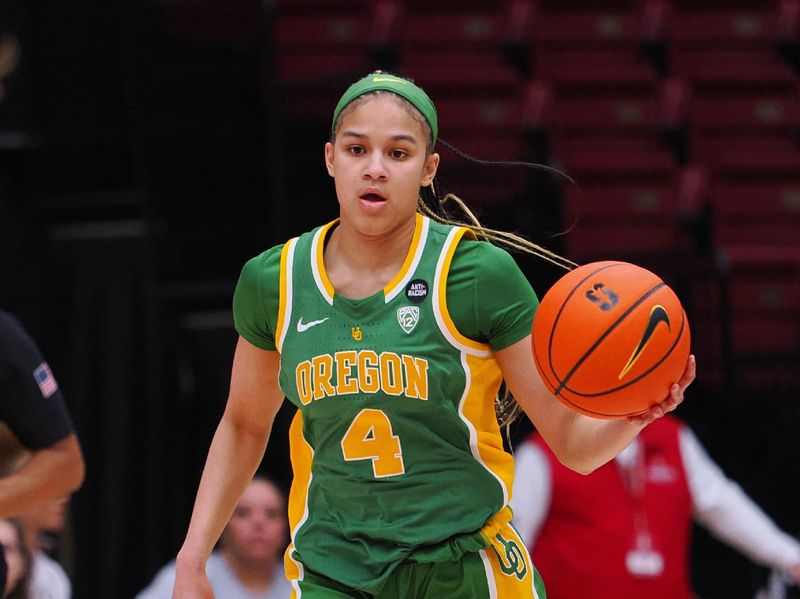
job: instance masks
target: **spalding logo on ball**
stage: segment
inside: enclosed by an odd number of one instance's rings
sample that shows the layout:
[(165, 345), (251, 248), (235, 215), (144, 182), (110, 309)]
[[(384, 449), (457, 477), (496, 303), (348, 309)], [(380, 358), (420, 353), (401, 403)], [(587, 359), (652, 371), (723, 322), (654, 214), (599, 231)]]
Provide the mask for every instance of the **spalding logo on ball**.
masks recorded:
[(569, 272), (555, 283), (545, 295), (535, 315), (532, 337), (534, 359), (540, 375), (551, 392), (570, 408), (596, 418), (619, 418), (639, 414), (667, 398), (672, 385), (680, 379), (685, 369), (690, 349), (690, 335), (687, 317), (677, 296), (657, 275), (641, 267), (625, 262), (604, 261), (587, 264)]

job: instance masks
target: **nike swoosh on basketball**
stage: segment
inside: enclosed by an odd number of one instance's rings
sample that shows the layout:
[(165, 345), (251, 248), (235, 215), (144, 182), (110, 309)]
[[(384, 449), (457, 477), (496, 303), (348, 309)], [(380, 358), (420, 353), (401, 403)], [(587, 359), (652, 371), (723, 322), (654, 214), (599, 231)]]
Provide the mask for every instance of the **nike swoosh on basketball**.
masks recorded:
[(324, 319), (315, 320), (305, 323), (302, 322), (302, 317), (298, 320), (296, 328), (299, 333), (304, 332), (310, 328), (320, 324), (326, 321), (330, 317), (322, 318)]
[(650, 312), (650, 316), (640, 341), (630, 357), (627, 363), (618, 376), (618, 380), (622, 379), (634, 365), (639, 358), (652, 337), (657, 326), (660, 322), (664, 322), (671, 331), (671, 325), (668, 313), (662, 305), (654, 305)]

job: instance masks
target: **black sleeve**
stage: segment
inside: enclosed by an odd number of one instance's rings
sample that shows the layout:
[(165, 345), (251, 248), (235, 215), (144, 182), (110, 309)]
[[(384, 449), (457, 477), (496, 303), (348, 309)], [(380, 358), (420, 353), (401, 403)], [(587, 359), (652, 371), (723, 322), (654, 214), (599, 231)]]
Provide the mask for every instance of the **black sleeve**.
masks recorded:
[(0, 420), (4, 421), (26, 448), (36, 450), (51, 446), (73, 432), (73, 426), (56, 380), (35, 343), (17, 320), (7, 313), (0, 311)]

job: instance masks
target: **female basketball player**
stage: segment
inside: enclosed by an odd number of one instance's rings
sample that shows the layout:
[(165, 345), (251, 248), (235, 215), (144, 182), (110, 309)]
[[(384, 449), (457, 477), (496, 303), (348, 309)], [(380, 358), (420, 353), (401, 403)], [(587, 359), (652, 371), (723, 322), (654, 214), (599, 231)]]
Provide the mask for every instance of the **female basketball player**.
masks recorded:
[(542, 598), (546, 595), (520, 538), (510, 524), (509, 494), (512, 487), (513, 458), (504, 451), (494, 403), (502, 379), (560, 459), (578, 472), (589, 472), (621, 452), (647, 423), (676, 407), (694, 376), (693, 357), (668, 397), (640, 418), (612, 421), (591, 420), (572, 412), (548, 393), (533, 364), (529, 334), (538, 299), (508, 253), (481, 239), (508, 240), (553, 260), (546, 251), (501, 233), (447, 224), (435, 191), (437, 115), (429, 96), (411, 81), (377, 71), (350, 86), (335, 109), (331, 139), (323, 154), (340, 206), (340, 218), (253, 258), (244, 268), (233, 301), (238, 335), (228, 404), (210, 449), (187, 537), (178, 556), (174, 598), (212, 597), (204, 565), (238, 498), (262, 458), (274, 417), (285, 395), (298, 409), (289, 434), (294, 477), (289, 504), (292, 541), (285, 558), (286, 572), (299, 598)]

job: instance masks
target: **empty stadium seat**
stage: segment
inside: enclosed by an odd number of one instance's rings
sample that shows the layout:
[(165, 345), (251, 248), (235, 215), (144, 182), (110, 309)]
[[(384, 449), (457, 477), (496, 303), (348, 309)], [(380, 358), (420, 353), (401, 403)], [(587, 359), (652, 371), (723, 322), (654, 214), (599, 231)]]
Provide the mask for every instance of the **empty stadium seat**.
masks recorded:
[(694, 196), (698, 191), (683, 183), (684, 169), (678, 169), (667, 159), (660, 161), (622, 154), (614, 164), (607, 156), (598, 158), (594, 168), (589, 168), (589, 161), (585, 159), (579, 167), (570, 169), (568, 161), (566, 170), (577, 182), (580, 188), (566, 187), (563, 226), (568, 230), (567, 247), (569, 257), (581, 261), (604, 259), (629, 259), (637, 261), (656, 255), (677, 255), (693, 245), (693, 240), (688, 236), (685, 223), (699, 202)]
[(751, 73), (751, 77), (707, 79), (703, 81), (696, 81), (692, 86), (689, 122), (690, 126), (690, 150), (692, 159), (711, 163), (718, 162), (722, 157), (736, 152), (768, 154), (780, 154), (796, 152), (798, 148), (798, 132), (800, 128), (800, 100), (797, 89), (797, 81), (793, 79), (772, 78), (762, 73)]
[(504, 45), (512, 20), (512, 2), (482, 2), (472, 1), (455, 5), (447, 1), (421, 2), (405, 2), (400, 26), (397, 30), (397, 45), (400, 62), (410, 70), (430, 62), (448, 63), (451, 69), (458, 71), (467, 71), (475, 66), (488, 65), (501, 65), (505, 62)]
[(779, 42), (786, 44), (789, 40), (796, 39), (798, 15), (797, 0), (785, 0), (779, 4), (775, 2), (734, 2), (730, 3), (700, 2), (676, 2), (666, 27), (671, 71), (674, 75), (694, 80), (709, 74), (716, 77), (715, 67), (733, 75), (741, 68), (747, 70), (757, 66), (774, 70), (782, 64), (789, 73), (789, 64), (779, 51)]
[(546, 136), (553, 154), (594, 153), (601, 157), (606, 154), (625, 153), (643, 155), (671, 156), (672, 161), (680, 163), (686, 110), (686, 88), (681, 82), (670, 80), (659, 81), (654, 75), (643, 76), (623, 69), (609, 69), (604, 70), (592, 69), (591, 73), (575, 71), (551, 82), (535, 82), (529, 85), (523, 117), (528, 127)]
[(388, 53), (399, 8), (395, 0), (355, 0), (348, 2), (334, 2), (283, 0), (278, 4), (274, 25), (274, 41), (277, 78), (280, 83), (286, 109), (290, 116), (301, 119), (327, 117), (336, 101), (348, 84), (378, 67), (389, 67), (392, 60)]
[(720, 249), (722, 268), (722, 308), (720, 315), (723, 328), (723, 347), (726, 375), (732, 387), (745, 390), (758, 396), (763, 394), (792, 393), (800, 388), (800, 371), (796, 368), (800, 357), (800, 254), (756, 246), (733, 246)]
[(545, 10), (595, 10), (600, 9), (623, 10), (631, 10), (636, 8), (641, 0), (535, 0), (540, 9)]
[(731, 155), (715, 169), (715, 180), (711, 187), (710, 199), (713, 218), (712, 224), (715, 243), (721, 247), (756, 246), (777, 250), (784, 249), (790, 254), (800, 249), (800, 151), (772, 156), (759, 155), (755, 153)]
[(538, 78), (552, 78), (559, 71), (592, 67), (596, 65), (613, 66), (629, 69), (662, 72), (665, 68), (662, 39), (667, 13), (667, 3), (662, 0), (647, 0), (639, 6), (596, 4), (577, 8), (561, 5), (551, 7), (539, 5), (539, 9), (535, 11), (526, 30), (525, 43), (530, 54), (529, 59), (534, 75)]

